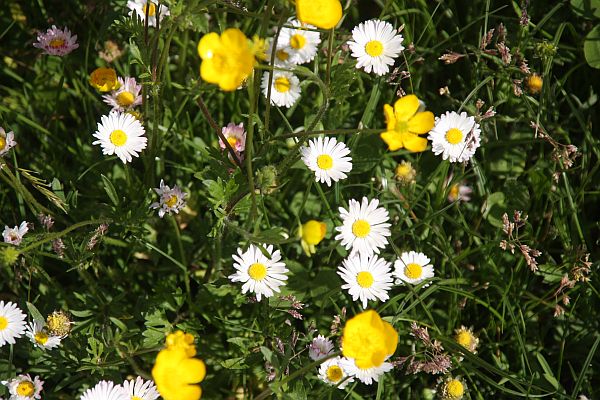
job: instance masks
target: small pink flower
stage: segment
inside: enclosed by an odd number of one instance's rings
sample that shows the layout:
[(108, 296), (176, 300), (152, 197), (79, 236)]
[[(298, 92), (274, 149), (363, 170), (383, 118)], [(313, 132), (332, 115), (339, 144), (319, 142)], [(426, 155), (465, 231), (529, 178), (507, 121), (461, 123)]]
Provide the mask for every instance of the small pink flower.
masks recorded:
[(126, 77), (124, 78), (118, 77), (119, 87), (117, 90), (113, 90), (110, 94), (103, 95), (104, 102), (113, 107), (111, 111), (118, 111), (123, 112), (142, 104), (142, 97), (140, 93), (143, 85), (137, 84), (136, 79), (132, 77)]
[(163, 180), (161, 178), (160, 187), (153, 190), (160, 196), (159, 202), (151, 204), (150, 208), (159, 210), (158, 213), (160, 218), (163, 218), (165, 214), (171, 214), (171, 212), (177, 213), (186, 206), (185, 198), (187, 197), (187, 193), (183, 192), (176, 184), (172, 189), (169, 186), (165, 185)]
[[(222, 128), (222, 132), (225, 137), (231, 146), (235, 151), (239, 153), (245, 150), (246, 132), (245, 133), (243, 122), (238, 125), (233, 123), (229, 123), (228, 125)], [(220, 138), (219, 142), (221, 149), (225, 149), (227, 147)]]
[(37, 42), (32, 45), (35, 47), (44, 50), (46, 54), (50, 55), (63, 56), (68, 54), (80, 46), (76, 43), (77, 35), (72, 36), (70, 31), (66, 27), (62, 30), (53, 25), (52, 28), (48, 29), (46, 33), (39, 33), (37, 37)]
[(4, 156), (10, 149), (16, 145), (16, 143), (14, 140), (14, 134), (12, 131), (8, 132), (5, 132), (4, 128), (0, 127), (0, 157)]
[(23, 221), (18, 227), (10, 228), (6, 225), (2, 234), (3, 236), (4, 242), (17, 246), (22, 242), (23, 236), (27, 233), (29, 229), (26, 221)]

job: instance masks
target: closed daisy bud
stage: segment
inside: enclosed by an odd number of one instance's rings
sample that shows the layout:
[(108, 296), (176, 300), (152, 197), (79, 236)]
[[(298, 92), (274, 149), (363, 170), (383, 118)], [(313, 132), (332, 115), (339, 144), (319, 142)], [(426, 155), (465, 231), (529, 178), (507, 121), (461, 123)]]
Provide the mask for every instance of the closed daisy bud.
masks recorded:
[(402, 184), (406, 185), (411, 184), (415, 182), (416, 172), (411, 163), (406, 161), (402, 161), (402, 162), (398, 164), (395, 170), (395, 178)]
[(529, 76), (526, 81), (527, 87), (530, 93), (535, 94), (540, 93), (542, 89), (543, 83), (543, 81), (542, 77), (535, 73)]
[(479, 340), (474, 334), (472, 328), (467, 328), (461, 325), (461, 327), (455, 330), (455, 334), (454, 338), (456, 342), (471, 352), (471, 353), (476, 354), (477, 352), (477, 348), (479, 344)]
[(300, 226), (298, 231), (298, 235), (301, 239), (301, 245), (306, 255), (309, 256), (316, 252), (316, 246), (322, 241), (326, 234), (327, 228), (325, 223), (315, 220), (311, 220)]
[(101, 92), (107, 92), (118, 89), (120, 86), (115, 70), (111, 68), (100, 67), (96, 69), (90, 74), (89, 80), (89, 84)]

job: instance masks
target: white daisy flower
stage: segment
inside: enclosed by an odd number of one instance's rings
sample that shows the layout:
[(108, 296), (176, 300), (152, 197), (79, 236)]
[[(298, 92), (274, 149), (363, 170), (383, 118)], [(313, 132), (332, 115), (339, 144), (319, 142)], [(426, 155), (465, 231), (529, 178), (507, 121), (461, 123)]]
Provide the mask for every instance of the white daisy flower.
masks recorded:
[(25, 320), (26, 316), (17, 306), (17, 305), (11, 302), (5, 303), (4, 301), (0, 301), (0, 348), (6, 344), (15, 344), (15, 339), (21, 337), (26, 329), (26, 324)]
[(143, 85), (137, 84), (136, 79), (132, 77), (126, 77), (124, 78), (118, 77), (119, 89), (113, 91), (109, 94), (102, 95), (104, 102), (113, 107), (111, 111), (125, 111), (134, 107), (142, 104), (142, 97), (140, 93)]
[(279, 250), (273, 251), (273, 245), (263, 246), (270, 256), (270, 259), (265, 256), (257, 246), (251, 244), (246, 252), (242, 252), (241, 248), (237, 248), (237, 253), (232, 256), (235, 262), (234, 266), (236, 273), (229, 276), (229, 279), (233, 282), (243, 282), (242, 291), (244, 294), (249, 291), (255, 293), (258, 301), (260, 301), (262, 296), (269, 297), (273, 296), (274, 292), (280, 292), (279, 286), (283, 286), (288, 278), (286, 275), (289, 269), (285, 268), (285, 263), (281, 262), (281, 255)]
[(340, 357), (335, 357), (324, 362), (320, 365), (319, 372), (319, 378), (327, 384), (337, 386), (338, 389), (343, 389), (350, 383), (354, 382), (354, 377), (350, 376), (345, 369), (344, 366), (348, 361), (347, 359)]
[(127, 6), (131, 11), (129, 12), (129, 16), (132, 16), (134, 12), (144, 23), (147, 11), (148, 15), (148, 26), (156, 26), (157, 19), (156, 18), (156, 14), (160, 12), (160, 21), (162, 21), (164, 17), (170, 15), (170, 12), (167, 6), (161, 3), (159, 8), (159, 4), (157, 1), (137, 0), (128, 0)]
[(171, 214), (171, 212), (177, 213), (186, 206), (185, 198), (187, 197), (187, 193), (183, 192), (176, 184), (172, 189), (169, 186), (165, 185), (163, 180), (161, 179), (159, 188), (154, 188), (154, 190), (159, 196), (159, 202), (155, 202), (151, 204), (150, 208), (155, 209), (159, 209), (158, 213), (160, 218), (163, 218), (165, 214)]
[(347, 42), (352, 52), (352, 56), (357, 58), (357, 62), (356, 69), (364, 68), (365, 72), (369, 73), (372, 71), (378, 75), (383, 75), (389, 72), (389, 67), (394, 65), (395, 60), (405, 48), (402, 45), (403, 39), (402, 35), (396, 33), (395, 29), (390, 23), (374, 19), (362, 23), (355, 27), (352, 32), (352, 38), (354, 39)]
[(77, 35), (72, 35), (68, 28), (64, 27), (64, 31), (58, 28), (53, 24), (51, 28), (47, 29), (46, 33), (38, 33), (37, 38), (37, 42), (32, 45), (35, 47), (44, 50), (45, 54), (52, 55), (61, 56), (61, 57), (68, 54), (79, 47), (77, 43)]
[(337, 142), (336, 138), (324, 137), (319, 137), (310, 141), (308, 146), (304, 146), (300, 148), (302, 160), (309, 169), (315, 172), (316, 181), (326, 183), (331, 187), (332, 180), (336, 182), (347, 177), (346, 173), (352, 170), (351, 156), (349, 158), (350, 150), (343, 142)]
[(468, 117), (466, 111), (459, 114), (455, 112), (447, 112), (443, 115), (436, 118), (436, 122), (434, 128), (429, 132), (428, 139), (431, 140), (432, 150), (436, 155), (442, 154), (444, 160), (448, 159), (451, 162), (465, 162), (471, 159), (480, 145), (480, 136), (481, 132), (479, 124), (476, 123), (474, 117)]
[(387, 291), (392, 288), (393, 278), (390, 269), (391, 264), (380, 258), (359, 253), (343, 261), (343, 266), (338, 267), (338, 274), (346, 283), (340, 288), (348, 290), (354, 301), (361, 300), (364, 309), (367, 309), (368, 300), (379, 300), (384, 302), (389, 298)]
[[(274, 71), (271, 87), (271, 96), (270, 101), (272, 105), (289, 108), (296, 103), (300, 96), (301, 90), (299, 84), (299, 80), (296, 76), (289, 72), (283, 71)], [(263, 75), (261, 87), (266, 98), (268, 94), (269, 80), (271, 72), (268, 72)]]
[(349, 209), (339, 208), (340, 216), (342, 220), (342, 226), (334, 228), (340, 233), (334, 238), (341, 241), (343, 246), (347, 249), (352, 249), (350, 256), (359, 253), (365, 255), (379, 254), (380, 249), (383, 249), (387, 244), (387, 237), (391, 235), (390, 228), (391, 224), (387, 223), (389, 219), (388, 211), (382, 207), (378, 207), (380, 200), (374, 199), (370, 201), (365, 197), (363, 197), (362, 204), (352, 198), (349, 202)]
[(123, 388), (125, 392), (131, 400), (155, 400), (160, 396), (158, 392), (154, 382), (152, 380), (144, 381), (144, 379), (138, 376), (135, 381), (133, 380), (126, 380), (123, 384)]
[[(281, 45), (281, 41), (279, 39), (275, 52), (273, 63), (274, 66), (285, 68), (291, 68), (294, 66), (290, 61), (290, 54), (291, 52), (289, 48)], [(272, 39), (268, 39), (268, 44), (266, 54), (266, 61), (270, 63), (271, 57), (273, 53), (274, 38), (270, 38)]]
[(102, 380), (96, 385), (92, 388), (87, 390), (81, 395), (80, 400), (131, 400), (131, 398), (125, 391), (121, 385), (116, 385), (111, 381), (106, 381)]
[(357, 366), (353, 359), (342, 359), (342, 365), (344, 369), (349, 375), (353, 376), (365, 384), (370, 385), (374, 382), (378, 382), (380, 376), (387, 372), (391, 371), (393, 369), (393, 365), (388, 362), (383, 362), (380, 366), (363, 369)]
[(332, 353), (334, 348), (333, 342), (329, 339), (321, 335), (316, 336), (313, 340), (309, 346), (309, 356), (311, 359), (316, 361), (325, 357)]
[(16, 146), (16, 142), (14, 140), (14, 133), (11, 131), (7, 132), (3, 129), (5, 128), (0, 127), (0, 157), (4, 156), (9, 150), (15, 146)]
[(59, 346), (63, 337), (50, 334), (47, 329), (44, 321), (38, 321), (34, 320), (32, 323), (28, 324), (25, 334), (36, 347), (43, 349), (51, 349)]
[[(395, 268), (394, 274), (397, 279), (395, 283), (401, 285), (408, 283), (415, 285), (427, 279), (434, 277), (434, 267), (430, 263), (430, 259), (425, 254), (412, 251), (408, 252), (403, 252), (398, 260), (396, 260), (394, 264)], [(424, 287), (428, 286), (430, 284), (426, 284)]]
[(20, 375), (13, 379), (8, 381), (2, 381), (2, 384), (8, 387), (11, 397), (7, 400), (22, 400), (41, 399), (41, 393), (44, 381), (40, 380), (37, 375), (33, 380), (28, 373), (23, 375)]
[(316, 29), (313, 25), (302, 25), (298, 20), (289, 20), (287, 25), (292, 25), (294, 28), (283, 27), (280, 32), (278, 39), (278, 49), (282, 48), (289, 53), (289, 63), (294, 64), (301, 64), (309, 62), (313, 60), (317, 53), (317, 47), (321, 41), (319, 32), (306, 29)]
[(21, 242), (24, 235), (29, 231), (28, 225), (26, 221), (22, 221), (22, 222), (18, 227), (10, 228), (6, 225), (2, 234), (4, 242), (18, 246)]
[(98, 125), (98, 129), (93, 136), (98, 139), (92, 143), (93, 145), (100, 144), (102, 148), (103, 154), (108, 155), (116, 154), (121, 159), (123, 163), (132, 162), (132, 156), (138, 157), (140, 152), (147, 147), (147, 139), (145, 136), (145, 129), (137, 119), (131, 115), (126, 113), (121, 113), (113, 111), (108, 115), (101, 116), (101, 121)]

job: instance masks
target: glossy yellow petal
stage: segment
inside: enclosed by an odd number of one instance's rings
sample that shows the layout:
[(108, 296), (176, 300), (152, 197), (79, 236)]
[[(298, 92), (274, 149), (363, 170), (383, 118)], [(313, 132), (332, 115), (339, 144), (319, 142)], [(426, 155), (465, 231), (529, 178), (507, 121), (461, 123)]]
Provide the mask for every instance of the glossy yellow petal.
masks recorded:
[(386, 104), (384, 106), (384, 114), (387, 126), (388, 131), (393, 131), (395, 128), (396, 122), (396, 118), (394, 112), (394, 110), (390, 105)]
[(398, 99), (394, 105), (395, 116), (397, 120), (402, 121), (407, 121), (417, 112), (419, 105), (419, 101), (416, 95), (407, 95), (399, 99)]
[(397, 132), (393, 130), (389, 130), (380, 134), (381, 139), (387, 144), (390, 151), (395, 151), (404, 147), (402, 139), (402, 135)]
[(408, 130), (413, 133), (420, 134), (424, 134), (429, 132), (433, 128), (435, 123), (434, 116), (432, 112), (427, 111), (418, 113), (408, 121)]
[(197, 383), (201, 382), (204, 378), (206, 374), (206, 368), (204, 362), (198, 359), (194, 358), (190, 358), (180, 362), (179, 367), (180, 371), (179, 378), (188, 383)]
[(404, 140), (404, 145), (406, 149), (412, 152), (421, 152), (426, 150), (428, 143), (427, 139), (411, 133), (405, 135)]
[(236, 28), (229, 28), (224, 31), (221, 35), (221, 42), (224, 48), (229, 51), (243, 51), (245, 48), (249, 53), (251, 50), (251, 48), (247, 38), (244, 33), (240, 30)]
[(217, 68), (213, 59), (207, 59), (202, 62), (200, 68), (200, 74), (203, 80), (207, 81), (206, 82), (218, 84), (222, 76), (220, 71), (221, 70)]
[(203, 60), (212, 58), (215, 53), (221, 48), (221, 39), (217, 33), (212, 32), (207, 34), (202, 37), (198, 44), (198, 54)]
[(299, 20), (304, 23), (313, 25), (323, 29), (330, 29), (336, 26), (342, 17), (342, 7), (339, 0), (296, 0), (296, 13)]

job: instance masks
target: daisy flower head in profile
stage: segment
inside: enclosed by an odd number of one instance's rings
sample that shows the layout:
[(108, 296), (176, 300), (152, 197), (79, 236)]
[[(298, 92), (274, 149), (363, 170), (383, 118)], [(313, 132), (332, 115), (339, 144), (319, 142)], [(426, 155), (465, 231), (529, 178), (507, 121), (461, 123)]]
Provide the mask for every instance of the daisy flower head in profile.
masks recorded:
[(79, 47), (77, 43), (77, 35), (72, 36), (70, 31), (65, 27), (63, 31), (54, 25), (45, 32), (47, 33), (39, 33), (37, 36), (37, 41), (33, 45), (34, 47), (42, 49), (46, 54), (50, 55), (63, 56), (68, 54)]
[(369, 300), (385, 302), (389, 297), (387, 293), (391, 288), (394, 281), (390, 269), (390, 264), (383, 259), (376, 256), (369, 256), (358, 253), (343, 261), (342, 266), (339, 266), (337, 273), (346, 283), (342, 285), (342, 289), (348, 290), (354, 301), (360, 300), (364, 309), (366, 309)]
[[(430, 262), (431, 260), (424, 254), (419, 252), (411, 251), (409, 252), (403, 252), (398, 260), (395, 261), (395, 269), (394, 274), (397, 279), (396, 284), (402, 285), (408, 283), (414, 285), (416, 285), (427, 279), (434, 277), (434, 267)], [(430, 284), (427, 284), (422, 287), (428, 286)]]
[(127, 394), (121, 385), (115, 385), (115, 382), (102, 380), (96, 384), (93, 388), (87, 390), (81, 395), (80, 400), (131, 400), (131, 396)]
[(161, 179), (159, 188), (154, 188), (154, 190), (159, 196), (159, 202), (155, 202), (151, 204), (150, 208), (159, 210), (158, 214), (160, 218), (163, 218), (166, 213), (170, 215), (173, 211), (176, 214), (186, 206), (186, 201), (187, 193), (184, 192), (176, 185), (172, 188), (164, 184), (164, 180)]
[(2, 233), (4, 242), (10, 244), (17, 246), (20, 245), (25, 234), (29, 231), (28, 224), (25, 220), (20, 225), (13, 228), (9, 228), (6, 224), (4, 230)]
[[(237, 125), (231, 121), (228, 125), (222, 128), (222, 133), (223, 135), (234, 150), (239, 154), (245, 150), (246, 134), (243, 122)], [(225, 143), (219, 138), (219, 144), (221, 149), (223, 150), (227, 149)]]
[(274, 295), (274, 292), (280, 292), (280, 286), (283, 286), (288, 278), (286, 274), (289, 270), (285, 267), (285, 263), (281, 262), (281, 255), (279, 250), (273, 251), (273, 245), (264, 246), (264, 248), (269, 255), (269, 259), (264, 255), (259, 247), (252, 244), (244, 253), (241, 248), (237, 248), (237, 254), (232, 255), (236, 272), (228, 277), (233, 282), (243, 282), (242, 289), (242, 293), (250, 292), (255, 293), (259, 302), (263, 296), (268, 298)]
[(323, 358), (327, 356), (333, 352), (334, 348), (333, 342), (329, 339), (319, 334), (311, 343), (308, 348), (309, 348), (309, 357), (313, 360), (318, 360)]
[(123, 389), (128, 396), (132, 400), (156, 400), (160, 396), (154, 383), (151, 379), (146, 381), (142, 378), (138, 376), (135, 380), (127, 380), (123, 382)]
[(299, 79), (292, 73), (284, 71), (274, 71), (271, 85), (269, 86), (269, 81), (271, 76), (271, 72), (265, 73), (262, 79), (261, 86), (264, 96), (268, 98), (270, 86), (270, 104), (276, 106), (289, 108), (295, 104), (300, 97), (301, 91)]
[(339, 389), (343, 389), (350, 383), (354, 382), (354, 377), (349, 374), (344, 368), (348, 361), (348, 360), (338, 356), (334, 358), (327, 360), (320, 365), (319, 370), (319, 378), (324, 382), (330, 385), (335, 386)]
[(113, 111), (108, 115), (102, 116), (96, 132), (93, 136), (98, 139), (91, 144), (95, 145), (99, 144), (102, 148), (103, 154), (108, 155), (116, 154), (124, 164), (132, 161), (133, 157), (138, 157), (140, 152), (147, 147), (147, 139), (145, 136), (145, 129), (137, 119), (130, 114)]
[(364, 196), (361, 203), (354, 199), (349, 200), (349, 209), (339, 208), (342, 225), (335, 228), (339, 233), (334, 239), (340, 240), (342, 245), (347, 249), (352, 249), (350, 256), (358, 253), (369, 256), (375, 254), (379, 254), (380, 249), (384, 249), (388, 242), (387, 237), (391, 235), (388, 211), (384, 207), (379, 207), (379, 199), (370, 200)]
[(151, 1), (145, 0), (128, 0), (127, 6), (131, 11), (129, 12), (129, 16), (132, 16), (134, 12), (140, 18), (142, 22), (144, 22), (147, 14), (148, 16), (148, 25), (153, 27), (157, 25), (157, 15), (160, 13), (159, 22), (163, 20), (164, 17), (170, 15), (170, 12), (167, 6), (163, 4), (159, 4), (156, 0)]
[(346, 358), (342, 362), (343, 369), (350, 375), (356, 378), (365, 384), (370, 385), (374, 382), (378, 382), (380, 377), (385, 373), (390, 371), (393, 369), (393, 365), (390, 363), (385, 361), (377, 366), (373, 366), (366, 368), (362, 368), (358, 365), (354, 359)]
[(350, 149), (342, 142), (338, 142), (335, 138), (329, 137), (319, 137), (309, 141), (308, 146), (304, 146), (300, 148), (302, 160), (309, 169), (315, 173), (315, 178), (317, 182), (326, 183), (329, 187), (334, 182), (347, 178), (346, 174), (352, 170), (352, 166), (350, 154)]
[(37, 347), (44, 350), (48, 349), (52, 349), (59, 346), (63, 337), (62, 336), (52, 335), (48, 330), (44, 321), (43, 320), (39, 321), (34, 319), (34, 321), (28, 324), (27, 329), (25, 333), (32, 343)]
[(393, 106), (386, 104), (384, 106), (384, 114), (387, 126), (387, 130), (380, 134), (381, 139), (387, 144), (390, 151), (395, 151), (404, 148), (412, 152), (423, 152), (427, 147), (427, 139), (419, 136), (428, 133), (434, 126), (434, 116), (432, 112), (428, 111), (419, 111), (420, 106), (420, 102), (417, 96), (411, 94), (398, 99)]
[(142, 88), (141, 84), (137, 84), (136, 79), (132, 77), (126, 77), (124, 78), (118, 77), (118, 89), (113, 91), (109, 94), (103, 95), (104, 102), (112, 107), (112, 111), (125, 111), (140, 105), (142, 104), (142, 97), (140, 93)]
[(466, 112), (459, 113), (453, 112), (447, 112), (441, 116), (436, 118), (435, 125), (428, 136), (432, 143), (432, 150), (435, 155), (442, 155), (442, 158), (451, 162), (467, 162), (473, 157), (478, 147), (480, 147), (480, 137), (481, 131), (473, 116), (467, 116)]
[(357, 63), (356, 68), (363, 68), (368, 74), (372, 71), (378, 75), (383, 75), (389, 72), (390, 66), (393, 66), (396, 59), (404, 49), (402, 45), (403, 39), (402, 35), (398, 34), (393, 26), (387, 22), (375, 19), (361, 23), (352, 30), (352, 40), (347, 42), (352, 52), (351, 55), (357, 59)]
[(40, 380), (37, 375), (33, 380), (28, 373), (27, 374), (19, 375), (15, 378), (8, 381), (3, 381), (2, 384), (8, 387), (9, 392), (12, 396), (8, 400), (36, 400), (41, 399), (41, 393), (44, 381)]
[(3, 127), (0, 127), (0, 157), (4, 156), (7, 152), (17, 144), (14, 140), (14, 134), (12, 131), (6, 132)]
[(22, 336), (26, 329), (26, 321), (25, 323), (26, 316), (17, 306), (17, 305), (11, 302), (5, 303), (4, 301), (0, 301), (0, 348), (6, 344), (15, 344), (15, 339)]
[(313, 29), (317, 29), (311, 25), (304, 25), (297, 20), (290, 19), (287, 24), (293, 27), (283, 27), (280, 32), (278, 39), (278, 47), (281, 45), (289, 55), (289, 62), (292, 64), (303, 64), (312, 61), (317, 54), (318, 46), (321, 41), (319, 32)]

